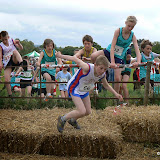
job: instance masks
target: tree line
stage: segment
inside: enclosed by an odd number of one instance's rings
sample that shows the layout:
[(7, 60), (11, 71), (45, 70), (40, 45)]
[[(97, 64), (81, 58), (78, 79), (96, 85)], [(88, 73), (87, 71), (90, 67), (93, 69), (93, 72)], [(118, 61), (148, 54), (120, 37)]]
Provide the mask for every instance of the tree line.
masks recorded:
[[(32, 41), (28, 41), (27, 39), (20, 41), (23, 46), (23, 50), (19, 51), (22, 56), (31, 52), (35, 50), (36, 51), (40, 53), (43, 49), (43, 45), (35, 46), (35, 45)], [(73, 55), (74, 50), (77, 49), (81, 49), (84, 47), (82, 46), (79, 47), (67, 46), (63, 48), (64, 47), (57, 47), (55, 44), (55, 48), (57, 51), (61, 51), (63, 53), (61, 54), (69, 55)], [(156, 53), (159, 53), (160, 55), (160, 42), (156, 41), (151, 44), (153, 44), (152, 51)], [(93, 48), (94, 47), (98, 50), (104, 49), (97, 43), (95, 41), (93, 44)], [(131, 44), (130, 49), (131, 47), (132, 57), (136, 57), (135, 49), (134, 48), (133, 44)], [(137, 41), (139, 46), (140, 46), (141, 42), (145, 39), (138, 39)]]

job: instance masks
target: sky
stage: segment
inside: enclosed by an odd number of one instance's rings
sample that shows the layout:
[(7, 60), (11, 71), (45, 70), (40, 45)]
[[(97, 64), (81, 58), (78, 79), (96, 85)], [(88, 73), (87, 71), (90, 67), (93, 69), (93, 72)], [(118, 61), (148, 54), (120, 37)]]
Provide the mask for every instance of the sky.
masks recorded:
[(41, 45), (47, 37), (53, 40), (57, 47), (62, 47), (71, 46), (78, 47), (83, 46), (82, 40), (83, 36), (87, 34), (92, 36), (94, 41), (100, 45), (105, 49), (109, 43), (110, 44), (112, 40), (114, 32), (117, 28), (125, 26), (125, 21), (128, 16), (132, 15), (136, 16), (138, 21), (136, 26), (134, 27), (133, 31), (137, 39), (148, 39), (152, 42), (156, 41), (160, 41), (160, 1), (158, 0), (146, 1), (148, 0), (133, 0), (135, 1), (127, 0), (109, 0), (111, 1), (103, 0), (24, 0), (0, 0), (0, 31), (4, 30), (8, 31), (10, 37), (14, 39), (19, 38), (21, 41), (25, 39), (32, 42), (36, 45)]

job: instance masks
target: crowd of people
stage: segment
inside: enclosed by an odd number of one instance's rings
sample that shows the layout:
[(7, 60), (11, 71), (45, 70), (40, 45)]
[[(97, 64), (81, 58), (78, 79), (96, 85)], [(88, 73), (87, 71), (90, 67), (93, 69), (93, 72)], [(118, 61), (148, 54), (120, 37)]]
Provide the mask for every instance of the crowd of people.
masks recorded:
[[(63, 55), (58, 51), (55, 50), (55, 45), (52, 39), (44, 39), (43, 49), (37, 61), (33, 64), (28, 57), (21, 57), (21, 56), (17, 49), (18, 47), (21, 51), (23, 48), (19, 40), (14, 40), (8, 36), (7, 30), (0, 33), (0, 40), (2, 41), (0, 44), (0, 72), (4, 67), (4, 76), (5, 82), (12, 82), (4, 84), (8, 94), (11, 98), (13, 92), (19, 92), (20, 96), (24, 96), (27, 91), (27, 96), (31, 96), (36, 93), (47, 100), (56, 95), (56, 88), (57, 86), (56, 81), (61, 82), (59, 83), (60, 97), (66, 97), (71, 96), (73, 101), (76, 106), (76, 110), (71, 111), (71, 112), (59, 117), (57, 127), (59, 132), (63, 132), (64, 127), (66, 120), (73, 126), (78, 129), (81, 127), (77, 124), (77, 119), (90, 114), (91, 112), (91, 107), (89, 95), (91, 94), (95, 88), (94, 82), (100, 81), (106, 89), (113, 93), (120, 101), (123, 101), (122, 94), (126, 101), (129, 96), (127, 87), (127, 83), (119, 83), (115, 83), (112, 87), (108, 84), (107, 79), (112, 81), (119, 82), (121, 81), (126, 82), (130, 80), (131, 68), (120, 69), (116, 66), (120, 64), (128, 64), (132, 63), (133, 68), (136, 68), (135, 71), (139, 81), (145, 81), (146, 75), (146, 67), (140, 67), (138, 70), (138, 65), (143, 62), (153, 61), (155, 58), (160, 57), (159, 54), (152, 52), (152, 43), (148, 40), (143, 40), (140, 47), (142, 52), (140, 52), (136, 37), (133, 31), (132, 31), (138, 21), (135, 16), (128, 16), (125, 22), (125, 26), (115, 30), (112, 43), (102, 50), (98, 50), (93, 47), (93, 38), (89, 35), (85, 35), (82, 40), (84, 48), (74, 51), (73, 56)], [(42, 67), (40, 72), (40, 66), (41, 64), (49, 65), (76, 64), (81, 68), (75, 67), (71, 68), (69, 73), (68, 67), (58, 68), (50, 68)], [(130, 45), (132, 41), (135, 49), (136, 57), (137, 58), (131, 59), (131, 52)], [(153, 80), (155, 73), (155, 68), (153, 68), (151, 74), (151, 80)], [(98, 87), (101, 88), (101, 84), (99, 83)], [(108, 71), (108, 79), (106, 75)], [(43, 83), (36, 83), (41, 81)], [(15, 83), (20, 82), (22, 83)]]

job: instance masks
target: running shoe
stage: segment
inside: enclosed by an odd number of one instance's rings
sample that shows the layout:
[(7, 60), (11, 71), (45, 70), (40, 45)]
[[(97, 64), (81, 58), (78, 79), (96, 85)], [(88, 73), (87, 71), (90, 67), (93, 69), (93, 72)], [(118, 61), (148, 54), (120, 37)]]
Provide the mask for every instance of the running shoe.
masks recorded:
[(61, 116), (59, 116), (58, 119), (57, 128), (60, 133), (62, 133), (64, 129), (64, 126), (66, 122), (62, 120)]
[(80, 129), (80, 127), (77, 122), (75, 119), (75, 121), (71, 121), (71, 119), (67, 122), (74, 127), (76, 129)]

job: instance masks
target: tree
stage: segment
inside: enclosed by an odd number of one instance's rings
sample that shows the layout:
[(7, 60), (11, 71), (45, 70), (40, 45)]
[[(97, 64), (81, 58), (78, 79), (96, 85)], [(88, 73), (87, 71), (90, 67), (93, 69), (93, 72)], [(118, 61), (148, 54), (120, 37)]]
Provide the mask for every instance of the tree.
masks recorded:
[(94, 47), (98, 50), (102, 50), (103, 49), (98, 43), (94, 42), (93, 43), (93, 47)]
[(26, 39), (22, 41), (20, 41), (23, 47), (23, 50), (19, 51), (22, 56), (31, 52), (35, 50), (37, 51), (39, 49), (35, 49), (37, 48), (35, 47), (33, 42), (31, 41), (29, 41)]
[(156, 41), (154, 42), (153, 43), (152, 51), (156, 53), (159, 53), (160, 55), (160, 42)]
[(75, 49), (79, 48), (77, 47), (68, 46), (64, 48), (63, 48), (62, 52), (61, 50), (62, 54), (67, 55), (73, 55)]

